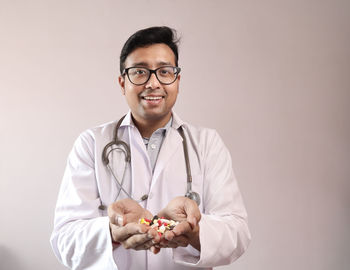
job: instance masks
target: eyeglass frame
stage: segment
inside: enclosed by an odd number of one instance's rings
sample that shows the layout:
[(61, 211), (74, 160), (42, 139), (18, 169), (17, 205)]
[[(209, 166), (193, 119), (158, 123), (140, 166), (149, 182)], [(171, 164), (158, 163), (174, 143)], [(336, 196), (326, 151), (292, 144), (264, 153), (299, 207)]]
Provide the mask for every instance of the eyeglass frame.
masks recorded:
[[(169, 85), (175, 82), (176, 81), (181, 70), (181, 68), (179, 67), (172, 66), (168, 65), (170, 66), (162, 66), (153, 70), (145, 67), (141, 67), (135, 66), (127, 68), (125, 68), (122, 74), (122, 76), (126, 76), (124, 75), (126, 74), (128, 78), (131, 83), (138, 86), (146, 84), (150, 79), (153, 73), (156, 77), (159, 82), (160, 83), (164, 85)], [(144, 83), (140, 84), (133, 83), (129, 76), (129, 72), (128, 74), (129, 69), (133, 69), (131, 68), (140, 68), (145, 69), (149, 71), (149, 76), (147, 80)], [(160, 81), (158, 77), (156, 72), (160, 69), (163, 68), (167, 68), (165, 67), (170, 67), (175, 69), (176, 70), (175, 75), (176, 73), (175, 79), (170, 83), (164, 83)]]

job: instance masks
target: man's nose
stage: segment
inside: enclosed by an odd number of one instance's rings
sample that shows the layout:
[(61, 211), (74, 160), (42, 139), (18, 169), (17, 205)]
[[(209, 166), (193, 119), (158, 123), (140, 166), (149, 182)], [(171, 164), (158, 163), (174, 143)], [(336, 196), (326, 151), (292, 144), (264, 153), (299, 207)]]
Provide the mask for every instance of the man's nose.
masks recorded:
[(156, 89), (161, 87), (159, 80), (157, 78), (155, 73), (152, 73), (149, 80), (148, 80), (146, 84), (146, 88)]

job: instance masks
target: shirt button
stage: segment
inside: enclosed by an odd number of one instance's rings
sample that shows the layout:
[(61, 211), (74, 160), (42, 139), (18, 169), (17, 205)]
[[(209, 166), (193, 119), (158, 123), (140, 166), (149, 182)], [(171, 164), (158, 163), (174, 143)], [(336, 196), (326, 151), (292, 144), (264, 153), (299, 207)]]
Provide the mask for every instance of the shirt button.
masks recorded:
[(156, 145), (155, 144), (151, 144), (151, 147), (152, 149), (156, 149)]

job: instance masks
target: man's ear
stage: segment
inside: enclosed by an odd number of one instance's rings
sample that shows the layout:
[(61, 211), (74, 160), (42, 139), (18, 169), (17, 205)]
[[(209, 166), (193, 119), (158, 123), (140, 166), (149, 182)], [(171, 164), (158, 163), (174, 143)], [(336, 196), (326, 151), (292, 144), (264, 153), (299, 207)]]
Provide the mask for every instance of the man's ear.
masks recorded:
[(120, 87), (121, 85), (121, 90), (123, 95), (125, 95), (125, 77), (121, 75), (118, 77), (118, 80)]

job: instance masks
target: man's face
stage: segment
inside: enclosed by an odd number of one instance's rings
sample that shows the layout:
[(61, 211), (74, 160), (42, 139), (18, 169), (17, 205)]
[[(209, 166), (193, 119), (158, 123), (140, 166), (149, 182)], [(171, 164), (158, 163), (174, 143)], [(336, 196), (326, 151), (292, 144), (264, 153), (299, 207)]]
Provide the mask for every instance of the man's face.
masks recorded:
[[(180, 77), (179, 75), (176, 81), (169, 85), (165, 85), (160, 83), (153, 73), (148, 81), (148, 82), (143, 85), (135, 85), (130, 82), (127, 76), (119, 76), (119, 83), (121, 86), (123, 95), (125, 95), (128, 104), (131, 110), (133, 116), (136, 121), (144, 122), (151, 121), (160, 121), (170, 119), (171, 111), (175, 103), (177, 97)], [(128, 55), (125, 62), (125, 67), (145, 67), (153, 70), (163, 66), (175, 66), (175, 56), (172, 50), (165, 44), (156, 44), (146, 47), (138, 48)]]

